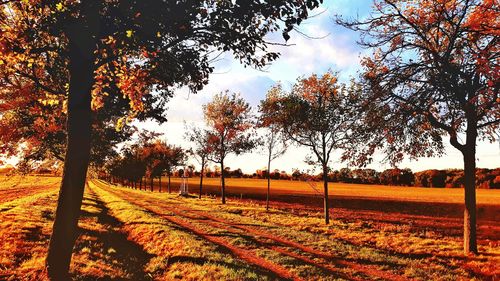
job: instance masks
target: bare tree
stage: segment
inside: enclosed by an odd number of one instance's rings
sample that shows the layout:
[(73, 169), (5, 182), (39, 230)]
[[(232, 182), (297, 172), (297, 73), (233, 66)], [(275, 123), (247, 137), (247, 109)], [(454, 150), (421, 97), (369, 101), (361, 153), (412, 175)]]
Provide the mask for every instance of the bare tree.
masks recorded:
[(274, 85), (268, 92), (265, 100), (261, 101), (259, 108), (260, 115), (258, 122), (258, 127), (266, 129), (266, 133), (263, 137), (263, 144), (268, 153), (267, 172), (267, 181), (266, 204), (266, 211), (269, 211), (270, 190), (271, 180), (271, 162), (284, 154), (287, 149), (286, 139), (282, 127), (279, 122), (279, 108), (277, 102), (279, 98), (283, 96), (283, 91), (281, 85)]
[(200, 171), (199, 194), (199, 199), (201, 199), (203, 183), (204, 174), (210, 152), (211, 152), (209, 142), (209, 138), (210, 134), (208, 130), (194, 127), (190, 127), (192, 128), (187, 128), (187, 132), (184, 138), (194, 144), (194, 147), (189, 150), (189, 153), (194, 156), (201, 166)]

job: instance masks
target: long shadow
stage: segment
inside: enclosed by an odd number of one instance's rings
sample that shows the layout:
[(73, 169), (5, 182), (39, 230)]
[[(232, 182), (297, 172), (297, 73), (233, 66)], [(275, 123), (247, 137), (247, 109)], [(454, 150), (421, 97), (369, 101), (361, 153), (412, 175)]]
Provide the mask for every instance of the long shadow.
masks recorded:
[(80, 233), (95, 238), (91, 241), (85, 240), (78, 241), (74, 251), (77, 252), (86, 247), (90, 248), (92, 253), (99, 253), (100, 256), (110, 256), (113, 262), (111, 266), (127, 273), (127, 277), (118, 278), (107, 276), (98, 278), (95, 276), (81, 276), (73, 275), (74, 280), (144, 280), (153, 280), (144, 272), (144, 268), (154, 255), (148, 253), (139, 245), (127, 239), (126, 233), (114, 230), (120, 228), (124, 225), (109, 213), (109, 208), (107, 208), (103, 201), (99, 200), (94, 193), (90, 192), (86, 197), (86, 200), (91, 202), (90, 204), (84, 201), (84, 206), (87, 205), (100, 209), (98, 214), (81, 211), (81, 217), (97, 217), (98, 223), (105, 225), (107, 231), (103, 232), (96, 231), (83, 228), (79, 228)]

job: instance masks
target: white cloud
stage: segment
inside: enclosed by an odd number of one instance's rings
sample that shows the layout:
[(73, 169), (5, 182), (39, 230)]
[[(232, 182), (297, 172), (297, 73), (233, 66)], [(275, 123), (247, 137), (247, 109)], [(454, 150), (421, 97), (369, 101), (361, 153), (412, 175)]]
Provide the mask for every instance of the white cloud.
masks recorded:
[[(179, 90), (177, 94), (169, 103), (168, 115), (169, 121), (165, 124), (160, 126), (149, 123), (145, 127), (163, 132), (169, 142), (186, 147), (190, 146), (183, 140), (184, 130), (184, 122), (203, 125), (202, 105), (210, 101), (214, 94), (226, 89), (241, 93), (252, 106), (256, 106), (259, 100), (264, 98), (267, 90), (276, 81), (281, 81), (287, 89), (294, 83), (299, 76), (315, 73), (320, 74), (329, 69), (340, 72), (341, 81), (346, 82), (351, 76), (355, 76), (359, 66), (359, 58), (370, 53), (356, 46), (357, 34), (335, 25), (332, 17), (336, 13), (352, 17), (366, 17), (372, 2), (343, 0), (330, 0), (325, 2), (323, 6), (327, 11), (301, 24), (300, 30), (313, 37), (329, 36), (322, 39), (309, 39), (297, 33), (293, 33), (289, 43), (296, 45), (287, 47), (281, 47), (273, 46), (272, 50), (281, 52), (281, 57), (268, 68), (265, 72), (243, 67), (227, 53), (216, 65), (215, 74), (211, 75), (209, 84), (204, 90), (197, 94), (189, 94), (186, 89)], [(459, 152), (447, 144), (447, 155), (441, 158), (423, 158), (418, 161), (404, 160), (399, 167), (408, 167), (415, 171), (434, 168), (438, 169), (449, 168), (462, 168), (463, 160)], [(244, 172), (250, 173), (265, 166), (266, 160), (264, 153), (259, 151), (248, 154), (228, 157), (226, 164), (233, 169), (242, 168)], [(290, 172), (293, 168), (310, 169), (311, 167), (305, 164), (304, 160), (309, 151), (304, 148), (292, 148), (282, 157), (273, 162), (273, 167)], [(478, 167), (494, 168), (498, 166), (500, 153), (499, 145), (480, 142), (477, 149)], [(376, 155), (376, 161), (370, 167), (379, 170), (390, 168), (388, 164), (378, 162), (383, 159), (383, 155)], [(280, 33), (269, 35), (268, 41), (284, 43)], [(333, 169), (339, 169), (347, 165), (335, 160), (331, 162)], [(331, 159), (339, 159), (339, 151)]]

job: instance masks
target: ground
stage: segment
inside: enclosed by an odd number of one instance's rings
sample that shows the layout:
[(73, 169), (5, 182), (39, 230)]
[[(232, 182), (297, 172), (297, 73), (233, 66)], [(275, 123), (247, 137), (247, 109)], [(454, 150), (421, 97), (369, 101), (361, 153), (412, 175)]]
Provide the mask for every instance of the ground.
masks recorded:
[[(217, 193), (217, 180), (210, 179), (201, 199), (165, 193), (167, 180), (162, 179), (163, 192), (159, 194), (157, 181), (154, 192), (128, 188), (98, 180), (88, 180), (79, 224), (80, 234), (74, 252), (71, 270), (74, 280), (341, 280), (497, 280), (500, 276), (499, 215), (500, 190), (478, 190), (479, 222), (479, 255), (465, 257), (462, 253), (460, 201), (463, 189), (420, 189), (405, 187), (391, 187), (331, 184), (333, 208), (331, 224), (327, 226), (323, 223), (320, 199), (310, 184), (286, 181), (273, 182), (271, 211), (266, 212), (262, 200), (265, 189), (265, 181), (229, 179), (228, 184), (229, 199), (227, 205), (221, 205)], [(3, 242), (0, 252), (0, 280), (44, 280), (43, 265), (51, 229), (60, 179), (56, 177), (0, 177), (0, 238)], [(190, 180), (190, 189), (195, 192), (197, 179)], [(177, 189), (179, 179), (173, 179), (172, 192)]]

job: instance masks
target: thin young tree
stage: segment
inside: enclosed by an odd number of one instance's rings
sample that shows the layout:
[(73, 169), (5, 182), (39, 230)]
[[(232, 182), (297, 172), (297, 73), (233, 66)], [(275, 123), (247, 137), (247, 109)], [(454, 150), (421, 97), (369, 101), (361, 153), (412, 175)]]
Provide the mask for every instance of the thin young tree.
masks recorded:
[(200, 200), (202, 195), (203, 181), (204, 175), (208, 160), (208, 156), (210, 155), (211, 151), (209, 143), (209, 137), (210, 135), (208, 130), (195, 127), (191, 127), (186, 131), (185, 139), (189, 141), (194, 144), (194, 147), (189, 150), (189, 153), (197, 159), (201, 166), (200, 171), (199, 194), (199, 198)]
[(212, 101), (203, 106), (204, 117), (208, 127), (208, 137), (209, 147), (211, 152), (208, 156), (208, 160), (220, 164), (221, 176), (221, 194), (222, 204), (226, 204), (225, 185), (225, 160), (226, 156), (232, 153), (238, 155), (253, 149), (256, 143), (253, 137), (253, 129), (254, 123), (250, 105), (238, 94), (225, 91), (215, 95)]
[(263, 145), (267, 151), (268, 160), (267, 163), (267, 181), (266, 204), (266, 211), (269, 211), (270, 190), (271, 182), (271, 162), (284, 154), (287, 149), (286, 139), (282, 127), (279, 122), (280, 121), (278, 101), (283, 95), (283, 91), (281, 85), (278, 84), (272, 87), (268, 92), (265, 100), (262, 100), (259, 106), (259, 114), (258, 127), (266, 129), (263, 139)]
[(365, 20), (343, 20), (338, 17), (337, 22), (348, 28), (361, 32), (363, 36), (360, 44), (374, 51), (373, 56), (363, 59), (364, 72), (362, 77), (366, 86), (365, 122), (370, 133), (367, 139), (360, 139), (364, 148), (358, 153), (363, 161), (377, 149), (383, 149), (391, 162), (398, 163), (406, 155), (416, 158), (443, 155), (443, 137), (448, 136), (450, 144), (463, 154), (465, 180), (464, 253), (477, 253), (476, 220), (476, 144), (479, 139), (493, 141), (497, 139), (500, 120), (499, 90), (500, 86), (499, 65), (500, 54), (499, 43), (500, 17), (498, 1), (472, 0), (443, 1), (433, 0), (423, 0), (410, 3), (405, 1), (379, 0), (374, 7), (375, 11)]
[(326, 224), (330, 223), (328, 179), (328, 173), (330, 169), (331, 155), (335, 149), (342, 149), (350, 140), (358, 117), (357, 112), (353, 104), (356, 100), (355, 91), (345, 91), (338, 84), (336, 74), (330, 71), (319, 77), (315, 75), (301, 79), (296, 83), (291, 92), (287, 94), (278, 100), (279, 110), (279, 121), (285, 133), (289, 139), (299, 145), (310, 149), (314, 157), (308, 157), (307, 162), (311, 164), (319, 164), (322, 170), (324, 197), (324, 215)]

